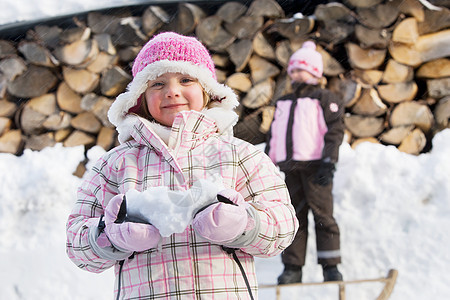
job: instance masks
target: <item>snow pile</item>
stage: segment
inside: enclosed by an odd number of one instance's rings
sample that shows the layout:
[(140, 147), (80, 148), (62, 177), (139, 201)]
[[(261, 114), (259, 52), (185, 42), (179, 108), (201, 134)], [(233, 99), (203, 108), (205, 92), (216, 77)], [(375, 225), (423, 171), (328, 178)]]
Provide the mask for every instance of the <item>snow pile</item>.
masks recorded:
[(22, 156), (18, 157), (8, 154), (0, 154), (0, 226), (0, 270), (0, 279), (2, 286), (1, 299), (112, 299), (113, 279), (112, 270), (100, 275), (92, 274), (78, 269), (67, 257), (65, 251), (65, 223), (76, 198), (77, 186), (82, 182), (76, 176), (72, 175), (80, 161), (84, 160), (84, 147), (66, 148), (59, 144), (54, 147), (37, 152), (26, 150)]

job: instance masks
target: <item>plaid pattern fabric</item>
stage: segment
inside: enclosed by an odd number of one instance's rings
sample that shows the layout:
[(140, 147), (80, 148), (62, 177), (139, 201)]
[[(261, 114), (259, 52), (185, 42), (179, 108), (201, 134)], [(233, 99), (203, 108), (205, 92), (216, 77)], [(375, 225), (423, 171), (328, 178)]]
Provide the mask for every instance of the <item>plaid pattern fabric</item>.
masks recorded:
[[(96, 226), (104, 208), (113, 196), (131, 189), (142, 191), (154, 186), (167, 186), (174, 190), (186, 190), (198, 179), (207, 179), (220, 175), (226, 188), (235, 189), (257, 209), (261, 222), (260, 230), (255, 241), (248, 246), (236, 251), (248, 277), (253, 293), (257, 296), (257, 284), (253, 257), (272, 257), (282, 252), (292, 241), (299, 225), (285, 185), (274, 165), (266, 155), (247, 142), (228, 136), (219, 135), (214, 122), (198, 112), (181, 112), (174, 121), (168, 147), (150, 128), (140, 121), (135, 124), (133, 139), (109, 151), (95, 165), (78, 190), (78, 199), (67, 221), (67, 252), (70, 259), (78, 266), (91, 272), (101, 272), (115, 265), (117, 290), (119, 263), (100, 258), (92, 250), (88, 241), (89, 227)], [(241, 271), (231, 256), (221, 249), (220, 245), (212, 244), (198, 236), (189, 225), (184, 232), (163, 238), (157, 248), (137, 253), (123, 263), (120, 296), (124, 299), (250, 299)]]

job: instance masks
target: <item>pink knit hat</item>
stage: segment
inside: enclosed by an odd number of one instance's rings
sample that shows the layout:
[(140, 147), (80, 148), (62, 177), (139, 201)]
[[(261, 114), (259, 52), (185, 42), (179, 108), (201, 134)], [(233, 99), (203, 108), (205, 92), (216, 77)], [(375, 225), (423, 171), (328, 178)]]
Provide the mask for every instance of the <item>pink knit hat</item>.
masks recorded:
[(144, 45), (135, 59), (132, 69), (133, 80), (129, 84), (126, 92), (119, 95), (113, 103), (108, 113), (109, 120), (116, 126), (123, 122), (129, 112), (134, 112), (139, 107), (142, 95), (147, 88), (147, 82), (156, 78), (166, 73), (180, 73), (185, 74), (197, 79), (211, 99), (209, 108), (219, 107), (226, 110), (232, 110), (240, 104), (236, 95), (231, 88), (219, 83), (216, 76), (214, 63), (208, 51), (202, 43), (195, 38), (181, 35), (173, 32), (165, 32), (156, 35)]
[(135, 59), (132, 69), (133, 78), (137, 73), (143, 70), (146, 66), (156, 62), (164, 60), (182, 62), (188, 62), (199, 66), (209, 73), (208, 75), (216, 79), (215, 69), (214, 64), (207, 49), (194, 37), (183, 36), (172, 32), (166, 32), (157, 35), (150, 40), (140, 51)]
[(313, 75), (318, 78), (322, 77), (323, 71), (323, 63), (321, 54), (315, 50), (317, 45), (311, 41), (307, 41), (303, 43), (301, 48), (292, 54), (290, 58), (289, 63), (287, 70), (288, 74), (291, 74), (292, 70), (297, 69), (305, 70), (309, 72)]

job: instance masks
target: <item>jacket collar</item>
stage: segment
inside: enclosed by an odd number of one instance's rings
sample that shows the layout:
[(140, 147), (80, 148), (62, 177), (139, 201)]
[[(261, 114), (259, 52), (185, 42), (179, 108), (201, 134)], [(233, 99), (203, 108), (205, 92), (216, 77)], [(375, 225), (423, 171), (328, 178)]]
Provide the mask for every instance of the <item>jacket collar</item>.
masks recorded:
[[(181, 122), (190, 125), (184, 129), (183, 125), (183, 130), (197, 132), (204, 129), (200, 124), (207, 124), (204, 126), (215, 126), (217, 132), (224, 135), (233, 135), (233, 126), (237, 123), (238, 117), (236, 113), (232, 110), (220, 107), (215, 107), (206, 109), (201, 112), (187, 111), (180, 112), (176, 117), (172, 129), (175, 128), (180, 131)], [(125, 142), (131, 138), (137, 139), (132, 134), (135, 130), (135, 125), (138, 119), (148, 127), (154, 128), (153, 133), (159, 136), (163, 140), (165, 140), (167, 145), (167, 135), (172, 135), (166, 132), (169, 130), (163, 130), (163, 128), (167, 128), (157, 123), (146, 120), (134, 114), (128, 114), (120, 124), (116, 128), (119, 134), (118, 138), (121, 143)], [(197, 125), (197, 119), (201, 119), (204, 120)]]
[[(116, 127), (119, 132), (119, 141), (122, 143), (128, 139), (129, 135), (120, 134), (128, 130), (120, 127), (127, 127), (127, 119), (142, 99), (142, 95), (147, 88), (147, 83), (149, 79), (167, 72), (178, 72), (184, 74), (188, 74), (197, 79), (210, 97), (209, 108), (213, 114), (217, 113), (221, 116), (222, 112), (233, 113), (234, 117), (226, 119), (226, 122), (233, 120), (237, 121), (237, 114), (233, 111), (239, 104), (238, 97), (230, 87), (219, 83), (211, 76), (197, 70), (198, 66), (189, 64), (185, 65), (179, 62), (163, 61), (159, 61), (147, 66), (135, 76), (132, 81), (128, 84), (126, 91), (117, 96), (108, 111), (108, 119)], [(180, 69), (180, 65), (184, 66)], [(222, 127), (218, 124), (219, 128)]]
[(219, 134), (228, 136), (232, 136), (233, 123), (229, 124), (222, 119), (216, 120), (217, 114), (211, 114), (210, 110), (201, 112), (193, 111), (183, 111), (177, 114), (171, 128), (163, 126), (158, 123), (150, 121), (141, 117), (134, 115), (129, 115), (124, 123), (128, 125), (127, 133), (129, 136), (128, 140), (131, 138), (139, 143), (153, 148), (157, 151), (163, 153), (178, 152), (181, 145), (186, 149), (192, 149), (197, 144), (205, 140), (213, 134)]

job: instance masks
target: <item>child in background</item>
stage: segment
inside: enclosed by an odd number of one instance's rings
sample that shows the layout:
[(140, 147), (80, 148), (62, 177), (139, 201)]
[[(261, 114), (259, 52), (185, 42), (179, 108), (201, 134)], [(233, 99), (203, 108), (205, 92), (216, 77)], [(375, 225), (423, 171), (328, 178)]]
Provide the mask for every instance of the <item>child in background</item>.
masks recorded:
[(339, 147), (343, 139), (344, 131), (343, 117), (344, 105), (339, 97), (328, 90), (320, 87), (320, 83), (323, 71), (323, 64), (321, 54), (315, 50), (316, 46), (312, 41), (308, 41), (291, 56), (287, 70), (289, 76), (292, 82), (293, 93), (285, 96), (277, 100), (275, 114), (268, 136), (266, 151), (273, 162), (277, 164), (285, 174), (285, 179), (299, 222), (299, 229), (293, 242), (282, 254), (282, 261), (285, 267), (284, 271), (278, 278), (278, 284), (298, 283), (302, 281), (302, 268), (305, 262), (308, 234), (308, 213), (310, 209), (314, 215), (318, 262), (323, 268), (324, 281), (337, 281), (342, 280), (342, 275), (336, 267), (341, 262), (340, 245), (340, 234), (338, 226), (333, 216), (333, 199), (332, 192), (335, 164), (338, 160)]
[(272, 257), (282, 252), (292, 241), (298, 228), (298, 222), (284, 182), (271, 160), (254, 146), (232, 136), (232, 128), (238, 119), (234, 109), (239, 103), (230, 87), (217, 83), (214, 64), (208, 51), (197, 39), (165, 31), (155, 36), (141, 49), (134, 62), (132, 70), (133, 78), (126, 91), (117, 97), (108, 113), (109, 119), (117, 128), (121, 144), (103, 155), (85, 178), (78, 190), (78, 197), (67, 223), (67, 252), (70, 259), (82, 269), (98, 273), (115, 266), (115, 297), (124, 299), (257, 299), (257, 290), (254, 257)]

